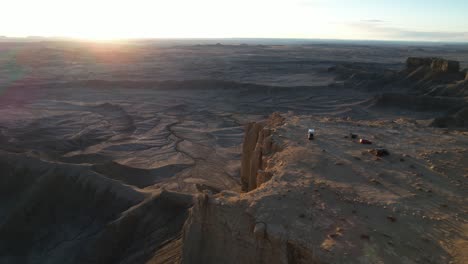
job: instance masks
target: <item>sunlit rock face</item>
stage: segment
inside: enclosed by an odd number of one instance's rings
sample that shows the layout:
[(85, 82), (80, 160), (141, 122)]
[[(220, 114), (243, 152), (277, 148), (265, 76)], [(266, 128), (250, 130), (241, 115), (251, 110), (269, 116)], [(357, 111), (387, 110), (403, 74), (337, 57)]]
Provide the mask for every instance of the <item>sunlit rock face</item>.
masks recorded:
[(460, 64), (458, 61), (448, 60), (440, 58), (427, 58), (409, 57), (406, 62), (407, 67), (411, 69), (412, 68), (413, 69), (424, 66), (429, 66), (433, 72), (439, 72), (454, 73), (459, 72), (460, 68)]
[(269, 156), (273, 154), (281, 148), (275, 141), (272, 135), (272, 130), (271, 126), (275, 126), (282, 123), (285, 119), (275, 112), (267, 121), (258, 123), (254, 122), (246, 125), (243, 145), (242, 150), (241, 176), (242, 190), (245, 191), (250, 191), (255, 189), (263, 183), (267, 181), (271, 178), (271, 173), (267, 171)]

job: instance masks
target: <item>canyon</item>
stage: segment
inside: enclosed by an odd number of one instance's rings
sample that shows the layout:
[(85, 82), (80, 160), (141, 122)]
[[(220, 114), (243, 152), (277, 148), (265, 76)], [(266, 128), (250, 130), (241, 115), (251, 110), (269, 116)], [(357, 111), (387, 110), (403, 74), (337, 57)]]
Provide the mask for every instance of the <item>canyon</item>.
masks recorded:
[[(213, 45), (192, 43), (102, 43), (41, 41), (24, 43), (0, 43), (0, 84), (0, 263), (465, 263), (468, 233), (467, 182), (467, 83), (468, 49), (462, 45), (432, 45), (331, 43), (243, 45), (239, 43)], [(313, 141), (306, 138), (309, 127), (316, 130)], [(360, 144), (359, 139), (371, 141), (371, 145)]]

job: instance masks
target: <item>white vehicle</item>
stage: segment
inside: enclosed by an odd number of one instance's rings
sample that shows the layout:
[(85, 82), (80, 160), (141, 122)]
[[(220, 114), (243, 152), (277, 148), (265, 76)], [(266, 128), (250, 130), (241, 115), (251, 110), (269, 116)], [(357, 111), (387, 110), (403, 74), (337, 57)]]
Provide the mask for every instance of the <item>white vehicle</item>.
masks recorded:
[(308, 129), (308, 139), (310, 140), (314, 139), (314, 137), (315, 129)]

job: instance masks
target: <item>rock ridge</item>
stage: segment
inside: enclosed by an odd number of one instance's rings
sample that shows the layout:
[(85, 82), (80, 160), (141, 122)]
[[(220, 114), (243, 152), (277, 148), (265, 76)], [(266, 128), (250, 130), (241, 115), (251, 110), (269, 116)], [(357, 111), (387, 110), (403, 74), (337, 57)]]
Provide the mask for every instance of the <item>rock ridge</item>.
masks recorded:
[(242, 190), (246, 192), (251, 191), (255, 189), (265, 182), (271, 179), (272, 174), (266, 170), (268, 166), (268, 157), (276, 152), (280, 150), (280, 146), (276, 143), (272, 134), (274, 127), (280, 125), (284, 122), (284, 118), (279, 113), (273, 113), (267, 121), (247, 123), (245, 130), (244, 141), (242, 149), (241, 172), (241, 176)]

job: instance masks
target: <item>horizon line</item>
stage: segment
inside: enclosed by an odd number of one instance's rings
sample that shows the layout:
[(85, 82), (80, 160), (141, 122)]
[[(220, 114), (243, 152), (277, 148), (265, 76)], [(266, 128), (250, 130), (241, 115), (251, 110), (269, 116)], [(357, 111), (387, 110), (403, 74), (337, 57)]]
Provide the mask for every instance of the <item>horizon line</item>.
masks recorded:
[(23, 40), (46, 39), (55, 39), (90, 42), (108, 42), (131, 41), (154, 40), (251, 40), (290, 41), (340, 41), (347, 42), (345, 41), (368, 42), (384, 42), (407, 43), (431, 43), (448, 44), (455, 43), (460, 44), (464, 43), (468, 45), (468, 41), (462, 41), (464, 40), (456, 41), (430, 40), (416, 40), (394, 39), (352, 39), (342, 38), (344, 39), (336, 38), (306, 38), (274, 37), (124, 37), (101, 39), (81, 37), (63, 36), (43, 36), (39, 35), (19, 36), (9, 36), (0, 34), (0, 41), (3, 39), (19, 39)]

